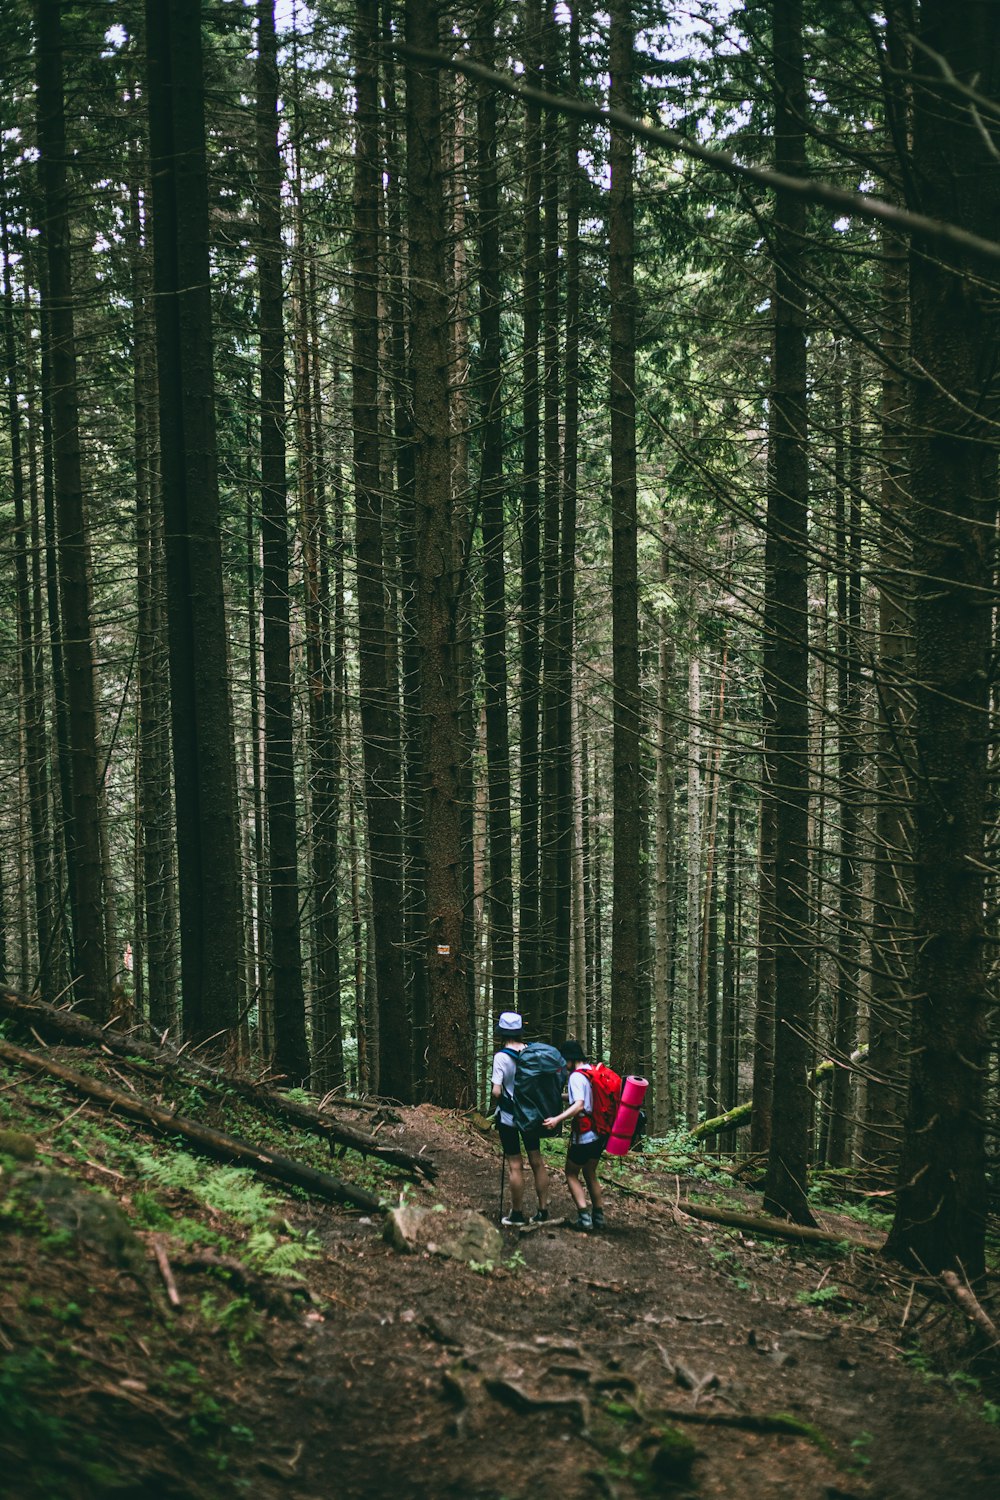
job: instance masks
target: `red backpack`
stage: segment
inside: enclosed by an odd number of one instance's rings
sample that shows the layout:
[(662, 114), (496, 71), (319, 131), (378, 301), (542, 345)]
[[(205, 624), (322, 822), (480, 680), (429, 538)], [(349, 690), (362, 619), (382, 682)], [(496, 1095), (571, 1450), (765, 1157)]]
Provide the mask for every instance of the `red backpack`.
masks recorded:
[(576, 1118), (581, 1134), (591, 1128), (600, 1138), (609, 1136), (613, 1128), (621, 1097), (622, 1079), (615, 1071), (602, 1062), (597, 1062), (583, 1069), (589, 1079), (592, 1093), (592, 1112), (586, 1115), (582, 1113)]

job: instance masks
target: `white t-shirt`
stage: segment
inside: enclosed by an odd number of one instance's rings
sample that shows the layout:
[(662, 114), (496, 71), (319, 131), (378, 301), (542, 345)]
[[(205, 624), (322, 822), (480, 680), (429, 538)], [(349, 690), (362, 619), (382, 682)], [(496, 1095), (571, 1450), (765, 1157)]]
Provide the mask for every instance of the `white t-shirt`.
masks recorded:
[[(570, 1074), (567, 1087), (570, 1105), (583, 1101), (583, 1113), (589, 1117), (593, 1114), (593, 1091), (589, 1076), (589, 1065), (583, 1064), (582, 1070), (578, 1069)], [(598, 1135), (592, 1130), (580, 1131), (578, 1115), (572, 1122), (573, 1138), (578, 1144), (587, 1144), (596, 1140)]]
[(500, 1085), (502, 1091), (498, 1105), (498, 1116), (500, 1124), (512, 1126), (514, 1122), (511, 1107), (516, 1069), (516, 1059), (505, 1049), (494, 1054), (491, 1081), (492, 1086)]

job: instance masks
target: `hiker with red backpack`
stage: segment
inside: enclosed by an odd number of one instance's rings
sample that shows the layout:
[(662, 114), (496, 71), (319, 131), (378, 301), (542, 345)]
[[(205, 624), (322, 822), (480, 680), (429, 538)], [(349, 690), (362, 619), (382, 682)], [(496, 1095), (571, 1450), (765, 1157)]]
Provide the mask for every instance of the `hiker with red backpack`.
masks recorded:
[[(556, 1065), (561, 1069), (562, 1059), (555, 1056), (553, 1049), (541, 1044), (524, 1042), (522, 1015), (508, 1010), (500, 1015), (495, 1030), (499, 1046), (494, 1056), (491, 1079), (492, 1091), (503, 1158), (501, 1174), (501, 1212), (503, 1196), (503, 1168), (508, 1172), (510, 1188), (510, 1210), (500, 1219), (504, 1226), (522, 1226), (528, 1222), (523, 1212), (524, 1180), (522, 1143), (534, 1178), (538, 1207), (530, 1222), (541, 1223), (548, 1219), (549, 1176), (547, 1166), (540, 1150), (540, 1137), (542, 1133), (541, 1111), (531, 1097), (532, 1091), (524, 1082), (534, 1070), (524, 1065), (538, 1060), (547, 1065), (549, 1060), (544, 1054), (554, 1053)], [(557, 1101), (562, 1084), (552, 1082)], [(523, 1084), (518, 1086), (519, 1073)]]
[(579, 1040), (567, 1039), (558, 1049), (571, 1069), (567, 1083), (568, 1105), (561, 1113), (545, 1119), (543, 1123), (547, 1129), (555, 1129), (568, 1120), (573, 1121), (565, 1167), (566, 1183), (579, 1216), (568, 1226), (574, 1230), (588, 1232), (605, 1226), (603, 1193), (597, 1177), (598, 1164), (608, 1142), (620, 1100), (621, 1078), (603, 1063), (590, 1064)]

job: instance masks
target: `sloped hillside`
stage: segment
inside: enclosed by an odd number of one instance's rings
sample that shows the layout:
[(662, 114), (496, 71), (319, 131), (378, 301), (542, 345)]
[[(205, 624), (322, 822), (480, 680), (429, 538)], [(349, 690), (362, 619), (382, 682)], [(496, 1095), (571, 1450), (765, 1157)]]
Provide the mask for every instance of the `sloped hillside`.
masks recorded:
[[(755, 1198), (714, 1163), (666, 1142), (605, 1171), (610, 1207), (603, 1235), (573, 1236), (558, 1221), (523, 1234), (495, 1229), (500, 1166), (494, 1142), (475, 1117), (365, 1103), (325, 1110), (318, 1124), (305, 1095), (282, 1102), (169, 1058), (141, 1057), (10, 1033), (0, 1063), (0, 1465), (18, 1497), (130, 1496), (455, 1497), (700, 1495), (992, 1497), (1000, 1464), (997, 1395), (984, 1332), (938, 1288), (903, 1279), (879, 1260), (871, 1213), (816, 1209), (831, 1241), (802, 1243), (694, 1216), (755, 1214)], [(179, 1133), (189, 1123), (244, 1142), (258, 1162), (236, 1165)], [(277, 1182), (273, 1163), (294, 1162), (315, 1174), (312, 1190)], [(462, 1260), (441, 1253), (460, 1218), (466, 1236)], [(395, 1247), (385, 1236), (386, 1209), (404, 1204)], [(130, 1100), (133, 1119), (96, 1091)], [(397, 1247), (402, 1232), (417, 1236), (409, 1254)], [(564, 1189), (557, 1169), (553, 1196), (559, 1213)]]

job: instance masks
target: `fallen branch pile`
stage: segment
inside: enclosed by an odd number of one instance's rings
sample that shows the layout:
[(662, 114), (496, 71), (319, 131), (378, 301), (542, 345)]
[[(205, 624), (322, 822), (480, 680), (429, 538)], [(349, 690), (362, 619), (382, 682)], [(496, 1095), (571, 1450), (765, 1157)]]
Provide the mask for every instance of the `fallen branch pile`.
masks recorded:
[(433, 1161), (378, 1141), (374, 1135), (353, 1128), (300, 1101), (288, 1098), (277, 1091), (224, 1072), (188, 1055), (98, 1026), (75, 1012), (26, 997), (0, 985), (0, 1011), (39, 1037), (78, 1046), (99, 1047), (119, 1057), (140, 1059), (160, 1076), (196, 1080), (199, 1087), (236, 1094), (269, 1116), (283, 1119), (334, 1144), (341, 1145), (431, 1179), (435, 1173)]
[(55, 1078), (86, 1098), (94, 1100), (125, 1115), (162, 1136), (179, 1136), (199, 1154), (249, 1168), (257, 1174), (285, 1185), (297, 1186), (328, 1201), (347, 1202), (371, 1212), (380, 1213), (379, 1201), (370, 1193), (299, 1162), (201, 1124), (171, 1111), (118, 1091), (95, 1079), (78, 1073), (49, 1057), (44, 1057), (0, 1040), (0, 1059), (19, 1067)]

